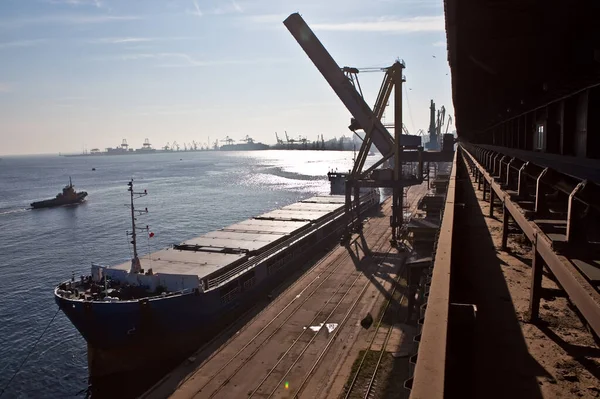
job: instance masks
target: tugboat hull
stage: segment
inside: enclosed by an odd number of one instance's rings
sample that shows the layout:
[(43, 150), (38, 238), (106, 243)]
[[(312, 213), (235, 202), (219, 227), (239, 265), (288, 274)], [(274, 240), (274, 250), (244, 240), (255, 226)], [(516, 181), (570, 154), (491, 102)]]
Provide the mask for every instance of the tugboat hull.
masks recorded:
[(33, 209), (56, 207), (66, 205), (72, 205), (82, 203), (88, 195), (86, 191), (78, 193), (76, 198), (72, 199), (52, 199), (35, 202), (30, 204)]

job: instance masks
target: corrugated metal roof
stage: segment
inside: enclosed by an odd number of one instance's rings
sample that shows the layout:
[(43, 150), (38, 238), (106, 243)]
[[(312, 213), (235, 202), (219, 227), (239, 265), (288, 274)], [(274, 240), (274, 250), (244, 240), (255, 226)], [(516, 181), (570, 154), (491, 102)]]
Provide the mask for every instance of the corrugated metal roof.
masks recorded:
[[(237, 261), (243, 260), (248, 256), (243, 254), (230, 254), (203, 252), (185, 251), (171, 249), (165, 249), (151, 254), (149, 259), (147, 255), (140, 258), (141, 266), (146, 270), (152, 268), (154, 274), (158, 273), (188, 275), (197, 275), (200, 279), (224, 267)], [(109, 267), (112, 269), (124, 270), (129, 271), (131, 264), (130, 260), (122, 264)]]
[(258, 218), (267, 219), (292, 220), (300, 220), (315, 221), (326, 215), (329, 212), (305, 211), (292, 211), (280, 209), (259, 216)]
[[(270, 242), (262, 241), (254, 241), (230, 238), (221, 238), (203, 236), (184, 241), (183, 245), (218, 248), (238, 249), (250, 251), (255, 251), (267, 246)], [(285, 237), (280, 235), (272, 235), (273, 241)]]
[(282, 210), (300, 211), (317, 212), (331, 212), (339, 208), (340, 208), (340, 204), (322, 203), (308, 203), (300, 202), (283, 207)]
[[(249, 219), (183, 242), (180, 245), (189, 246), (192, 250), (166, 249), (151, 254), (149, 260), (147, 256), (139, 258), (144, 269), (152, 268), (154, 273), (189, 275), (196, 275), (202, 278), (216, 272), (220, 269), (236, 262), (242, 261), (248, 256), (243, 253), (224, 253), (230, 250), (257, 251), (266, 249), (273, 246), (279, 241), (284, 240), (298, 230), (342, 207), (345, 200), (344, 196), (318, 196), (263, 214), (256, 218)], [(130, 262), (112, 267), (121, 270), (129, 270)]]
[(274, 220), (254, 219), (250, 219), (227, 227), (221, 230), (224, 231), (251, 232), (261, 232), (286, 233), (288, 234), (309, 224), (311, 222), (301, 221), (288, 221)]
[(317, 196), (306, 199), (300, 202), (305, 203), (327, 203), (344, 204), (345, 202), (345, 197), (341, 195), (333, 195), (329, 196)]

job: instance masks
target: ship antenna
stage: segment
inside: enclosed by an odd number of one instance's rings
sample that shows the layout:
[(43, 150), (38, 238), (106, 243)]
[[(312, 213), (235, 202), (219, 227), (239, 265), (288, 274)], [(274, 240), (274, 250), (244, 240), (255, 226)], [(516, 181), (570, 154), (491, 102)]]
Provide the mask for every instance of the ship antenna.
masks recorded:
[(130, 193), (130, 201), (131, 215), (132, 231), (130, 234), (132, 238), (131, 243), (133, 247), (133, 255), (131, 268), (129, 273), (139, 273), (141, 270), (141, 266), (138, 255), (137, 248), (137, 238), (135, 221), (136, 211), (138, 215), (149, 213), (146, 207), (144, 210), (136, 210), (134, 207), (134, 199), (138, 199), (147, 195), (147, 191), (145, 190), (142, 192), (135, 192), (133, 188), (133, 178), (128, 183), (128, 190)]

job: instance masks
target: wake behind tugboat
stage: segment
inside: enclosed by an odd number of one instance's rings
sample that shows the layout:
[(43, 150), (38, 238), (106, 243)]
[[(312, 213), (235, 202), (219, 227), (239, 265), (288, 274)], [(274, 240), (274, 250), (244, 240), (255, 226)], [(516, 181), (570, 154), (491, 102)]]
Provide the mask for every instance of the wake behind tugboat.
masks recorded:
[(51, 199), (34, 202), (30, 204), (33, 209), (56, 207), (66, 205), (71, 205), (78, 204), (84, 201), (88, 194), (88, 193), (84, 191), (80, 192), (76, 192), (72, 183), (71, 178), (69, 178), (69, 184), (63, 188), (62, 193), (57, 194), (55, 198)]

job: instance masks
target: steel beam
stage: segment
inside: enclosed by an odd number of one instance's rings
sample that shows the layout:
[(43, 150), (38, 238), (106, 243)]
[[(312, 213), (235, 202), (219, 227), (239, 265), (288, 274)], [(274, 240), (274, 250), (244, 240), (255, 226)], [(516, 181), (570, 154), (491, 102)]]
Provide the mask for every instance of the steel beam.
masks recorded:
[(363, 129), (371, 131), (373, 143), (383, 156), (394, 152), (394, 141), (390, 134), (352, 84), (316, 36), (298, 13), (294, 13), (284, 20), (284, 24), (341, 100)]
[(454, 159), (447, 192), (443, 216), (440, 228), (440, 234), (435, 253), (433, 271), (419, 347), (410, 396), (411, 399), (441, 399), (445, 397), (446, 362), (450, 295), (452, 248), (455, 209), (457, 165), (458, 151), (454, 155)]
[(403, 200), (404, 192), (402, 182), (402, 154), (403, 150), (401, 137), (402, 135), (402, 84), (404, 80), (402, 74), (404, 66), (397, 61), (392, 68), (392, 75), (395, 89), (394, 92), (394, 130), (395, 134), (394, 167), (394, 179), (396, 184), (393, 189), (392, 222), (392, 240), (395, 241), (398, 239), (400, 230), (403, 222)]

